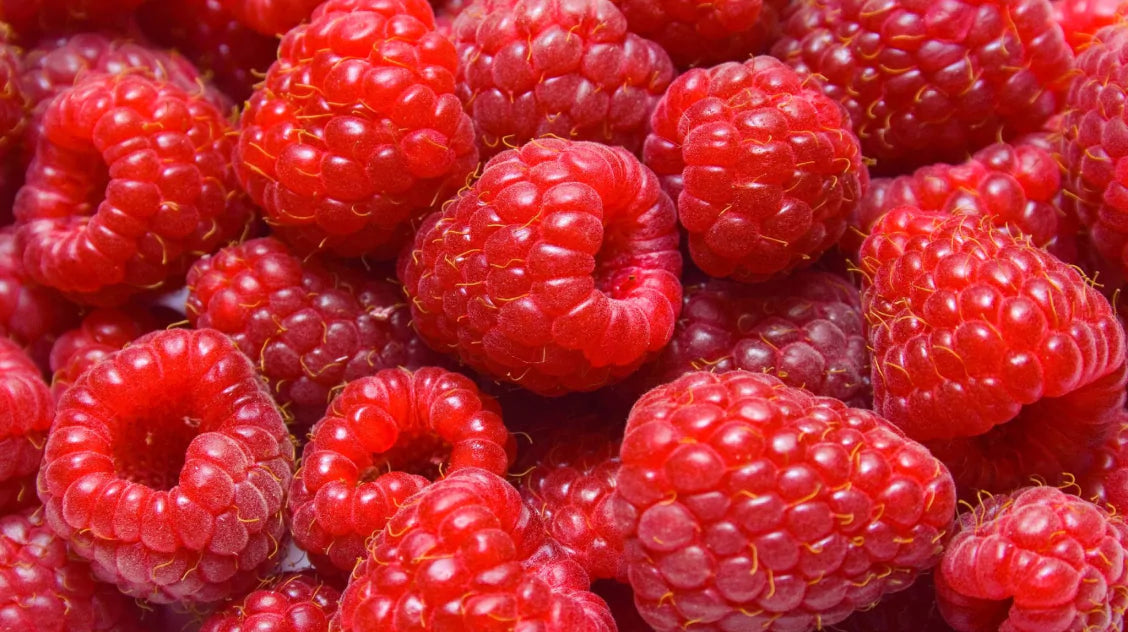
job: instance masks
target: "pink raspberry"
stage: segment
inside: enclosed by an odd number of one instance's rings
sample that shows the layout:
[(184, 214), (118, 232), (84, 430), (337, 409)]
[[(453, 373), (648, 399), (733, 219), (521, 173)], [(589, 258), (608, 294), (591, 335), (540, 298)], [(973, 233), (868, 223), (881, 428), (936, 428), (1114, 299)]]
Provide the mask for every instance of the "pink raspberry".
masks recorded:
[(54, 407), (48, 389), (38, 369), (16, 344), (0, 335), (0, 516), (36, 502), (35, 478), (39, 468), (47, 433), (54, 416)]
[(200, 632), (327, 632), (330, 619), (336, 611), (340, 592), (308, 573), (288, 573), (279, 576), (233, 603), (207, 617)]
[(1067, 41), (1077, 54), (1082, 53), (1093, 41), (1094, 35), (1104, 27), (1116, 23), (1125, 12), (1123, 0), (1052, 0), (1055, 21), (1061, 25)]

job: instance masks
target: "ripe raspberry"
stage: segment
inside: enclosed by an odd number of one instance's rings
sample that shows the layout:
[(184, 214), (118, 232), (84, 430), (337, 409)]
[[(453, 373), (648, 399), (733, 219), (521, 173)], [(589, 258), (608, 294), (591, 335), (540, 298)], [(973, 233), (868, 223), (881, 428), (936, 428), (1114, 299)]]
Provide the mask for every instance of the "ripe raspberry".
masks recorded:
[(372, 376), (350, 382), (331, 404), (328, 414), (313, 427), (311, 439), (303, 451), (302, 467), (294, 479), (288, 503), (294, 539), (322, 569), (349, 573), (364, 555), (366, 540), (381, 529), (405, 500), (445, 473), (472, 466), (503, 476), (513, 456), (515, 446), (501, 418), (501, 410), (493, 399), (480, 393), (470, 378), (435, 367), (426, 367), (413, 373), (405, 369), (386, 369)]
[(229, 335), (269, 381), (278, 403), (289, 409), (299, 426), (309, 426), (324, 415), (333, 389), (355, 379), (397, 366), (412, 368), (434, 363), (440, 359), (411, 330), (409, 313), (398, 284), (292, 255), (282, 243), (268, 237), (225, 248), (211, 256), (202, 258), (188, 273), (187, 317), (193, 326), (215, 328)]
[(54, 407), (48, 390), (38, 369), (16, 344), (0, 335), (0, 516), (35, 502), (35, 477), (39, 468), (46, 436), (53, 419)]
[(784, 18), (783, 35), (772, 51), (802, 73), (816, 75), (829, 96), (846, 106), (866, 156), (877, 159), (877, 170), (890, 176), (934, 162), (960, 162), (973, 152), (996, 141), (1038, 129), (1060, 107), (1072, 76), (1073, 56), (1046, 0), (967, 0), (884, 2), (880, 1), (806, 0), (794, 4)]
[(318, 7), (310, 22), (287, 32), (279, 48), (278, 58), (244, 110), (235, 161), (241, 183), (264, 210), (268, 222), (288, 229), (278, 234), (287, 241), (307, 242), (345, 256), (369, 255), (391, 259), (409, 238), (410, 223), (457, 191), (479, 160), (473, 141), (473, 126), (454, 93), (458, 55), (449, 40), (435, 31), (434, 17), (426, 0), (331, 0)]
[(703, 2), (699, 0), (614, 0), (627, 19), (630, 30), (661, 45), (678, 67), (706, 66), (732, 61), (739, 61), (764, 52), (780, 34), (780, 17), (790, 0), (728, 0), (720, 2)]
[(680, 224), (689, 232), (689, 251), (695, 263), (710, 276), (729, 276), (744, 282), (759, 282), (813, 262), (839, 240), (868, 180), (859, 145), (840, 106), (816, 90), (805, 88), (798, 74), (776, 59), (762, 55), (741, 63), (727, 63), (708, 69), (693, 69), (676, 79), (653, 113), (644, 151), (645, 162), (662, 178), (664, 187), (677, 201)]
[(288, 573), (277, 577), (267, 584), (249, 593), (240, 601), (228, 605), (221, 610), (212, 614), (204, 621), (201, 632), (327, 632), (330, 618), (335, 612), (340, 595), (336, 589), (324, 583), (309, 573)]
[(1097, 504), (1109, 507), (1122, 516), (1128, 514), (1128, 412), (1120, 411), (1112, 433), (1107, 440), (1091, 454), (1092, 462), (1090, 467), (1077, 482), (1081, 496)]
[(946, 620), (959, 632), (984, 632), (1002, 630), (1017, 632), (1046, 632), (1052, 630), (1120, 630), (1128, 604), (1128, 574), (1123, 561), (1128, 552), (1128, 524), (1093, 504), (1050, 487), (1033, 487), (990, 498), (960, 518), (958, 529), (947, 548), (935, 576), (939, 607)]
[(181, 0), (175, 3), (162, 0), (150, 0), (139, 9), (137, 16), (147, 35), (162, 45), (178, 51), (186, 56), (203, 71), (210, 73), (215, 85), (235, 101), (241, 103), (249, 97), (253, 88), (274, 60), (278, 43), (276, 39), (253, 31), (239, 22), (220, 0)]
[(198, 255), (213, 251), (242, 230), (250, 210), (241, 203), (230, 167), (230, 126), (222, 114), (199, 93), (189, 93), (174, 85), (139, 75), (92, 75), (54, 98), (45, 114), (43, 132), (15, 205), (27, 273), (34, 280), (62, 291), (77, 300), (93, 304), (121, 304), (128, 296), (174, 281)]
[(358, 565), (340, 603), (340, 621), (343, 632), (372, 632), (388, 630), (468, 630), (491, 632), (518, 630), (542, 630), (546, 632), (611, 632), (616, 628), (604, 601), (588, 591), (588, 576), (548, 541), (542, 524), (522, 501), (517, 491), (500, 477), (477, 468), (465, 468), (454, 473), (412, 497), (397, 512), (371, 545), (368, 558)]
[(6, 336), (27, 349), (32, 358), (45, 367), (47, 356), (57, 336), (75, 324), (77, 311), (52, 289), (38, 285), (28, 277), (23, 264), (23, 251), (17, 243), (16, 229), (12, 227), (0, 228), (0, 335)]
[(90, 30), (101, 28), (128, 28), (131, 14), (145, 0), (0, 0), (0, 19), (12, 26), (25, 42), (33, 41), (44, 34)]
[(317, 0), (220, 0), (224, 7), (233, 14), (246, 26), (266, 36), (279, 36), (309, 19), (311, 15), (321, 2)]
[(873, 413), (791, 387), (769, 375), (737, 371), (719, 375), (703, 372), (691, 373), (645, 394), (632, 409), (622, 446), (622, 461), (615, 498), (625, 532), (629, 576), (640, 613), (659, 632), (696, 628), (702, 630), (809, 630), (837, 624), (852, 612), (875, 604), (885, 593), (902, 589), (937, 561), (956, 508), (955, 486), (947, 469), (924, 448)]
[(538, 137), (550, 135), (577, 141), (596, 141), (637, 151), (645, 138), (648, 115), (676, 73), (666, 53), (656, 44), (628, 31), (627, 20), (610, 0), (478, 0), (459, 13), (451, 32), (460, 57), (458, 91), (477, 128), (478, 147), (484, 159)]
[(1123, 0), (1052, 0), (1055, 21), (1061, 26), (1067, 41), (1076, 54), (1081, 54), (1091, 43), (1095, 34), (1104, 27), (1115, 23), (1122, 12)]
[(38, 508), (0, 517), (0, 629), (8, 631), (53, 632), (139, 632), (144, 629), (140, 624), (140, 613), (134, 603), (111, 586), (98, 581), (93, 577), (88, 564), (68, 554), (66, 541), (54, 534), (44, 522), (42, 509)]
[(225, 336), (214, 330), (168, 330), (148, 334), (86, 372), (63, 397), (50, 432), (37, 487), (51, 528), (69, 541), (77, 555), (90, 561), (97, 577), (116, 584), (123, 593), (157, 602), (209, 603), (249, 589), (277, 563), (284, 534), (283, 503), (292, 476), (294, 451), (280, 414), (250, 363)]
[(952, 628), (946, 623), (940, 613), (937, 603), (935, 588), (931, 573), (926, 573), (917, 578), (908, 588), (886, 596), (871, 609), (857, 612), (834, 628), (838, 632), (952, 632)]
[(434, 213), (416, 235), (414, 249), (401, 255), (399, 273), (411, 298), (415, 328), (432, 347), (454, 351), (464, 363), (494, 378), (510, 381), (542, 395), (594, 390), (628, 375), (669, 341), (681, 305), (680, 263), (673, 205), (659, 187), (656, 177), (624, 149), (584, 142), (542, 138), (489, 160), (480, 179), (440, 212)]
[(22, 63), (22, 50), (14, 44), (15, 34), (7, 24), (0, 22), (0, 227), (9, 224), (12, 220), (10, 209), (11, 200), (22, 179), (22, 173), (18, 173), (18, 169), (12, 157), (18, 147), (28, 119), (28, 102), (18, 83), (18, 79)]
[(874, 409), (927, 446), (949, 466), (965, 494), (979, 488), (1007, 492), (1035, 475), (1054, 480), (1063, 472), (1079, 472), (1089, 452), (1110, 434), (1116, 411), (1125, 403), (1125, 334), (1107, 300), (1075, 270), (1030, 243), (973, 216), (948, 216), (902, 207), (888, 212), (863, 244), (863, 264), (873, 283), (862, 296), (873, 350)]
[(128, 312), (113, 308), (99, 308), (87, 314), (78, 327), (61, 335), (51, 349), (50, 366), (52, 372), (51, 393), (56, 403), (65, 392), (85, 371), (144, 334), (157, 329), (161, 324), (154, 316), (144, 310), (132, 309)]

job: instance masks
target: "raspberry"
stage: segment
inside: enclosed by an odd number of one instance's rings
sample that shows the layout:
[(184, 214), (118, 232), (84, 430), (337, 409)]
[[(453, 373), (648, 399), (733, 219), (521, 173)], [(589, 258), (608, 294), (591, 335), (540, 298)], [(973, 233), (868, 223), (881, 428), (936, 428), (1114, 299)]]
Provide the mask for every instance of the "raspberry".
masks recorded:
[(250, 30), (235, 18), (220, 0), (181, 0), (177, 3), (163, 0), (150, 0), (139, 9), (137, 16), (147, 35), (164, 46), (178, 50), (202, 70), (210, 73), (217, 87), (234, 100), (241, 103), (249, 97), (253, 88), (275, 59), (277, 40)]
[(301, 468), (293, 482), (288, 505), (295, 542), (322, 568), (349, 572), (365, 554), (365, 540), (381, 529), (406, 499), (445, 473), (473, 466), (502, 476), (512, 460), (514, 445), (502, 421), (500, 409), (492, 398), (480, 394), (470, 378), (435, 367), (425, 367), (413, 373), (404, 369), (389, 369), (349, 383), (331, 405), (328, 414), (313, 427), (311, 439), (304, 449)]
[(60, 290), (79, 301), (95, 304), (119, 304), (131, 295), (173, 282), (199, 254), (212, 251), (242, 230), (250, 209), (241, 205), (230, 167), (230, 125), (201, 92), (189, 93), (172, 84), (133, 74), (129, 75), (93, 75), (55, 97), (45, 114), (43, 132), (15, 205), (27, 273), (32, 279)]
[(35, 502), (35, 479), (43, 452), (44, 441), (53, 419), (54, 409), (49, 392), (38, 369), (16, 344), (0, 336), (0, 516)]
[(689, 249), (694, 262), (709, 275), (756, 283), (813, 262), (839, 240), (869, 178), (861, 159), (859, 145), (840, 106), (816, 90), (806, 88), (799, 75), (773, 57), (760, 56), (741, 63), (727, 63), (708, 69), (692, 69), (676, 79), (653, 113), (644, 151), (645, 161), (662, 179), (667, 192), (677, 200), (680, 224), (689, 232)]
[(234, 14), (242, 23), (264, 35), (277, 36), (286, 32), (307, 20), (321, 2), (317, 0), (220, 0), (226, 9)]
[(123, 593), (156, 602), (209, 603), (249, 589), (277, 563), (284, 534), (283, 503), (292, 475), (294, 451), (280, 414), (250, 363), (222, 333), (213, 330), (167, 330), (149, 334), (85, 372), (61, 400), (49, 434), (38, 486), (49, 526), (70, 542), (76, 554), (90, 562), (97, 578), (116, 584)]
[(786, 385), (771, 375), (736, 371), (723, 374), (693, 372), (645, 394), (632, 409), (621, 450), (622, 464), (615, 493), (621, 524), (625, 527), (628, 572), (640, 613), (659, 632), (697, 628), (704, 630), (809, 630), (834, 625), (856, 610), (874, 605), (884, 593), (900, 590), (937, 561), (955, 511), (955, 486), (944, 465), (877, 415)]
[(412, 300), (411, 309), (416, 329), (431, 346), (456, 352), (463, 362), (489, 375), (546, 395), (593, 390), (626, 376), (669, 341), (681, 303), (681, 265), (673, 206), (652, 173), (625, 150), (586, 142), (542, 138), (489, 160), (480, 179), (440, 212), (434, 213), (416, 235), (414, 249), (401, 255), (399, 273)]
[(229, 605), (211, 615), (204, 621), (201, 632), (241, 632), (245, 631), (266, 632), (324, 632), (328, 630), (329, 619), (336, 611), (339, 594), (337, 590), (307, 573), (288, 573), (277, 577), (268, 584), (249, 593), (240, 601)]
[(1023, 484), (1031, 475), (1053, 480), (1063, 472), (1080, 470), (1088, 452), (1111, 432), (1116, 410), (1124, 405), (1125, 375), (1125, 335), (1108, 302), (1079, 272), (1028, 242), (971, 215), (946, 216), (903, 207), (889, 211), (863, 245), (863, 267), (871, 274), (872, 284), (862, 296), (873, 350), (874, 409), (927, 446), (950, 467), (965, 494), (979, 488), (1002, 492)]
[(647, 117), (676, 73), (666, 53), (656, 44), (629, 32), (626, 19), (610, 0), (478, 0), (459, 13), (451, 30), (460, 57), (458, 91), (477, 128), (478, 147), (484, 158), (547, 135), (579, 141), (597, 141), (638, 151), (646, 134)]
[(289, 409), (299, 426), (309, 426), (324, 415), (333, 389), (352, 380), (396, 366), (412, 368), (434, 363), (439, 357), (424, 346), (411, 329), (409, 312), (398, 284), (367, 277), (352, 270), (297, 258), (279, 241), (265, 237), (226, 248), (197, 262), (188, 274), (187, 316), (193, 326), (215, 328), (231, 336), (270, 382), (277, 401)]
[(285, 228), (278, 236), (295, 243), (307, 242), (342, 256), (370, 255), (390, 259), (409, 238), (410, 224), (461, 187), (479, 159), (473, 141), (473, 126), (454, 93), (458, 56), (451, 42), (436, 31), (432, 11), (426, 0), (330, 0), (318, 8), (310, 22), (287, 32), (279, 48), (278, 58), (244, 110), (235, 161), (241, 182), (263, 209), (269, 223)]
[(542, 630), (546, 632), (611, 632), (616, 628), (604, 601), (588, 591), (587, 575), (548, 541), (542, 524), (523, 502), (515, 489), (498, 476), (477, 468), (464, 468), (431, 485), (407, 501), (372, 542), (368, 558), (358, 565), (339, 605), (343, 632), (370, 632), (389, 630), (470, 630), (486, 632), (517, 630)]
[(772, 51), (802, 73), (818, 76), (828, 95), (845, 106), (867, 157), (876, 158), (878, 172), (891, 175), (934, 162), (958, 162), (986, 145), (1040, 128), (1060, 107), (1072, 76), (1073, 56), (1046, 0), (964, 0), (887, 2), (883, 1), (806, 0), (794, 4), (784, 17), (783, 35)]
[(1115, 424), (1113, 432), (1103, 445), (1093, 451), (1091, 468), (1077, 481), (1081, 496), (1101, 505), (1111, 507), (1118, 515), (1128, 514), (1128, 412), (1121, 411)]
[(72, 32), (102, 28), (128, 28), (132, 12), (145, 0), (0, 0), (0, 19), (14, 27), (24, 41), (31, 41), (45, 33)]
[(911, 630), (917, 632), (953, 632), (944, 620), (937, 605), (935, 587), (931, 574), (922, 574), (907, 589), (885, 596), (873, 609), (857, 612), (834, 628), (840, 632), (906, 632)]
[(1093, 37), (1101, 28), (1115, 23), (1122, 13), (1123, 0), (1052, 0), (1055, 21), (1060, 24), (1068, 42), (1075, 53), (1080, 54), (1092, 43)]
[(1034, 487), (991, 498), (961, 516), (956, 534), (948, 545), (935, 577), (939, 606), (944, 617), (958, 632), (984, 632), (1000, 630), (1019, 632), (1046, 632), (1052, 630), (1120, 630), (1123, 625), (1123, 614), (1128, 605), (1128, 576), (1123, 561), (1128, 552), (1128, 525), (1093, 504), (1049, 487)]
[(96, 581), (87, 563), (68, 555), (66, 541), (54, 534), (44, 522), (42, 509), (36, 508), (0, 517), (0, 629), (11, 631), (20, 630), (35, 632), (139, 632), (144, 629), (139, 623), (140, 613), (133, 603), (113, 587)]
[(56, 403), (82, 373), (139, 337), (158, 328), (161, 324), (150, 314), (142, 310), (125, 311), (113, 308), (99, 308), (86, 315), (78, 327), (63, 334), (52, 347), (50, 357), (50, 367), (53, 374), (50, 390)]
[(779, 36), (781, 14), (788, 4), (788, 0), (728, 0), (720, 2), (703, 2), (699, 0), (614, 0), (626, 17), (630, 30), (661, 45), (678, 67), (707, 66), (724, 62), (741, 60), (766, 51), (767, 47)]
[(27, 349), (35, 360), (46, 366), (46, 360), (56, 336), (72, 326), (76, 320), (74, 309), (52, 289), (38, 285), (28, 277), (23, 264), (23, 251), (17, 243), (16, 230), (11, 227), (0, 228), (0, 335), (6, 336)]
[(27, 123), (29, 103), (19, 85), (18, 78), (21, 68), (22, 51), (13, 43), (14, 34), (8, 25), (0, 21), (0, 226), (9, 224), (12, 220), (10, 209), (11, 199), (22, 177), (11, 158), (15, 153)]

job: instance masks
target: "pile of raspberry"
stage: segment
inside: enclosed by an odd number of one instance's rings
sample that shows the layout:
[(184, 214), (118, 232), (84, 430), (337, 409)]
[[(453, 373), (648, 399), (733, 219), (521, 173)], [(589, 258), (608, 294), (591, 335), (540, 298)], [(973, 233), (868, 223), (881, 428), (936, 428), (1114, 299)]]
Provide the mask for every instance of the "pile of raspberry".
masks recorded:
[(1128, 611), (1128, 334), (1128, 7), (1109, 0), (0, 0), (0, 632), (1123, 632)]

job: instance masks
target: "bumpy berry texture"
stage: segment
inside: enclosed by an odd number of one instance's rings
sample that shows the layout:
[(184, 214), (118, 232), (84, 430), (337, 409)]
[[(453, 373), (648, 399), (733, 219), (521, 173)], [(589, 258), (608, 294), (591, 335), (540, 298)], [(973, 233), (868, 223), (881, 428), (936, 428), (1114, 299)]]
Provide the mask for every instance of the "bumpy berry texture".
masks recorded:
[(50, 432), (37, 486), (50, 527), (68, 540), (75, 553), (90, 562), (97, 578), (116, 584), (123, 593), (159, 603), (211, 603), (252, 588), (277, 564), (285, 529), (282, 505), (293, 473), (294, 449), (280, 414), (249, 360), (219, 331), (166, 330), (149, 334), (86, 372), (62, 398)]
[(215, 328), (232, 337), (243, 352), (250, 357), (270, 383), (277, 401), (287, 409), (299, 426), (309, 426), (324, 415), (333, 389), (347, 382), (395, 366), (413, 368), (438, 362), (442, 357), (428, 349), (411, 329), (410, 314), (399, 285), (370, 274), (299, 258), (274, 238), (263, 238), (231, 246), (197, 262), (188, 274), (187, 319), (195, 326)]
[(0, 517), (0, 629), (13, 631), (20, 630), (31, 632), (140, 632), (145, 629), (139, 622), (140, 612), (131, 600), (111, 586), (98, 581), (92, 575), (89, 564), (68, 554), (66, 541), (55, 534), (44, 522), (42, 508), (36, 508)]
[(53, 421), (54, 406), (40, 371), (15, 343), (0, 335), (0, 515), (36, 502), (35, 477), (39, 468), (48, 429)]
[(52, 373), (51, 390), (53, 398), (58, 401), (66, 390), (88, 369), (119, 350), (127, 344), (160, 326), (159, 321), (143, 309), (132, 309), (100, 308), (92, 311), (85, 316), (79, 326), (61, 335), (52, 347), (50, 357), (50, 366)]
[(931, 2), (918, 0), (904, 2), (823, 0), (795, 2), (785, 17), (782, 37), (772, 51), (801, 72), (818, 76), (827, 94), (845, 106), (867, 157), (878, 159), (877, 169), (884, 174), (902, 173), (907, 169), (937, 162), (958, 162), (988, 144), (1037, 129), (1060, 108), (1073, 68), (1073, 54), (1054, 18), (1049, 0), (1004, 0)]
[(221, 0), (223, 5), (248, 27), (268, 36), (280, 36), (308, 19), (321, 2), (317, 0)]
[(615, 494), (621, 523), (625, 530), (628, 573), (640, 613), (659, 632), (679, 630), (808, 630), (834, 625), (855, 611), (876, 604), (883, 594), (902, 589), (937, 561), (955, 512), (955, 485), (943, 464), (876, 414), (788, 386), (771, 375), (735, 371), (719, 375), (705, 372), (690, 373), (643, 396), (631, 411), (621, 449), (622, 462)]
[(134, 74), (118, 75), (92, 75), (51, 101), (26, 179), (16, 198), (15, 209), (26, 272), (35, 281), (55, 288), (80, 301), (95, 304), (121, 304), (128, 296), (175, 281), (197, 256), (212, 251), (239, 233), (249, 217), (249, 207), (242, 205), (230, 167), (231, 128), (224, 115), (199, 92), (190, 93), (172, 84)]
[(403, 369), (389, 369), (349, 383), (332, 402), (328, 414), (315, 425), (303, 453), (302, 467), (294, 479), (288, 504), (294, 539), (322, 569), (348, 573), (364, 555), (366, 541), (382, 528), (406, 499), (447, 473), (471, 466), (504, 476), (513, 457), (514, 445), (502, 420), (500, 408), (493, 399), (480, 393), (470, 378), (436, 367), (425, 367), (413, 372)]
[(610, 0), (479, 0), (465, 7), (454, 21), (451, 34), (460, 58), (458, 91), (477, 128), (478, 146), (484, 158), (521, 145), (534, 138), (549, 135), (580, 141), (596, 141), (638, 151), (646, 134), (647, 117), (676, 73), (663, 48), (629, 31), (626, 19)]
[(652, 172), (622, 148), (556, 139), (540, 139), (499, 155), (486, 164), (481, 178), (442, 210), (431, 215), (415, 237), (414, 249), (400, 257), (399, 273), (410, 296), (415, 328), (433, 348), (456, 353), (461, 361), (496, 379), (516, 383), (542, 395), (594, 390), (628, 375), (669, 341), (681, 305), (680, 264), (674, 207)]
[(410, 498), (372, 542), (368, 558), (358, 565), (340, 603), (340, 625), (343, 632), (373, 632), (387, 630), (428, 629), (492, 631), (539, 630), (546, 632), (611, 632), (616, 629), (606, 603), (589, 591), (587, 574), (548, 540), (542, 523), (522, 501), (517, 490), (500, 477), (477, 468), (465, 468), (454, 473)]
[(458, 57), (450, 41), (436, 31), (432, 11), (426, 0), (332, 0), (318, 7), (311, 20), (284, 35), (277, 59), (243, 112), (236, 159), (240, 181), (264, 211), (268, 222), (285, 229), (277, 234), (288, 241), (326, 249), (345, 256), (367, 255), (392, 259), (410, 236), (410, 223), (459, 190), (478, 162), (473, 126), (454, 91)]
[(927, 446), (950, 467), (964, 494), (980, 488), (1003, 492), (1028, 482), (1032, 475), (1055, 481), (1062, 472), (1080, 472), (1092, 450), (1114, 430), (1117, 409), (1124, 405), (1125, 373), (1125, 336), (1110, 304), (1080, 273), (1024, 239), (992, 226), (987, 219), (964, 215), (950, 216), (903, 207), (889, 211), (863, 245), (862, 266), (870, 275), (871, 285), (862, 296), (873, 350), (874, 409)]
[(237, 601), (212, 614), (204, 622), (200, 632), (242, 632), (246, 631), (265, 632), (328, 632), (330, 619), (336, 611), (340, 592), (310, 574), (289, 573), (281, 575)]
[(26, 272), (23, 262), (23, 249), (18, 245), (16, 229), (12, 227), (0, 228), (0, 334), (9, 338), (26, 348), (37, 362), (44, 361), (44, 367), (52, 345), (58, 335), (73, 325), (75, 320), (74, 308), (55, 291), (33, 282)]
[(22, 50), (13, 43), (14, 34), (7, 24), (0, 22), (0, 162), (0, 225), (8, 225), (12, 220), (10, 208), (11, 199), (23, 176), (11, 159), (21, 142), (21, 138), (27, 123), (28, 115), (28, 102), (19, 84), (18, 79), (22, 65)]
[(1052, 0), (1055, 20), (1061, 25), (1067, 41), (1077, 54), (1083, 52), (1092, 42), (1094, 35), (1104, 27), (1115, 23), (1123, 11), (1123, 0)]
[(798, 74), (775, 58), (760, 56), (741, 63), (726, 63), (707, 69), (692, 69), (676, 79), (651, 116), (652, 133), (646, 138), (644, 161), (662, 178), (665, 189), (677, 201), (679, 221), (689, 234), (689, 251), (694, 262), (708, 275), (755, 283), (811, 263), (839, 240), (868, 180), (857, 140), (841, 107), (815, 88), (807, 88)]
[(781, 15), (789, 0), (724, 0), (720, 2), (703, 2), (699, 0), (614, 0), (627, 19), (630, 30), (659, 44), (679, 67), (706, 66), (731, 61), (739, 61), (763, 52), (779, 36)]
[(988, 499), (959, 518), (959, 528), (947, 548), (935, 576), (938, 604), (944, 617), (958, 632), (984, 632), (1002, 630), (1017, 632), (1043, 632), (1051, 630), (1122, 630), (1124, 613), (1128, 605), (1128, 574), (1124, 562), (1128, 540), (1128, 524), (1097, 506), (1052, 487), (1032, 487)]

